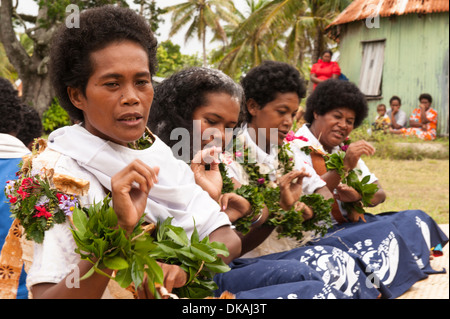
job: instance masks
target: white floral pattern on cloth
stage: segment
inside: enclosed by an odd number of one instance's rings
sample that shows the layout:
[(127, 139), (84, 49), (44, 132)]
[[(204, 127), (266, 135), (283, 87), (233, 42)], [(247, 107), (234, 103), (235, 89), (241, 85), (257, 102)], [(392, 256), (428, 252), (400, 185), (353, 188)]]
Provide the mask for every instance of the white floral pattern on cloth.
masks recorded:
[(362, 272), (355, 270), (355, 260), (347, 253), (337, 248), (333, 248), (331, 252), (318, 244), (318, 246), (311, 246), (311, 248), (305, 251), (305, 255), (302, 256), (299, 261), (308, 265), (321, 274), (323, 280), (326, 285), (343, 292), (346, 296), (351, 296), (361, 288), (358, 279)]

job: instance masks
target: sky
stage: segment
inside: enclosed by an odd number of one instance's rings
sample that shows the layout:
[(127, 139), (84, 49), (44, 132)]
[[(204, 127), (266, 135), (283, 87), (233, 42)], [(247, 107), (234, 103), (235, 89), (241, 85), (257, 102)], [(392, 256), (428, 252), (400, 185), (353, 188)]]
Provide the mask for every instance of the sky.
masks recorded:
[[(180, 45), (181, 49), (180, 49), (183, 54), (198, 54), (200, 57), (202, 53), (201, 44), (196, 38), (194, 38), (185, 43), (184, 38), (184, 30), (181, 30), (176, 36), (171, 37), (171, 41), (176, 44)], [(34, 0), (19, 0), (18, 12), (30, 14), (37, 15), (38, 7)], [(158, 32), (161, 35), (157, 37), (159, 42), (165, 41), (170, 37), (168, 37), (170, 26), (170, 13), (163, 16), (165, 21), (161, 24)], [(180, 3), (187, 1), (185, 0), (156, 0), (157, 6), (162, 8)], [(240, 10), (245, 12), (246, 6), (244, 0), (234, 0), (235, 4), (238, 8)], [(210, 38), (207, 38), (207, 49), (214, 47), (220, 43), (209, 43)], [(131, 0), (126, 1), (131, 5), (133, 1)]]

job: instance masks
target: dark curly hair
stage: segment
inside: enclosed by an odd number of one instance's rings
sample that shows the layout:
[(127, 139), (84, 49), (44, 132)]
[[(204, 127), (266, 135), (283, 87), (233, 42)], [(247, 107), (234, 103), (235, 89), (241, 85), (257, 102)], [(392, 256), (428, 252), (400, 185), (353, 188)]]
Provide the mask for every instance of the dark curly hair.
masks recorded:
[(194, 111), (199, 107), (207, 103), (206, 94), (211, 93), (226, 93), (239, 99), (241, 110), (239, 122), (242, 121), (243, 112), (245, 108), (245, 101), (242, 87), (236, 83), (228, 76), (219, 70), (199, 67), (192, 67), (178, 72), (166, 79), (155, 88), (154, 98), (150, 112), (148, 123), (149, 128), (163, 141), (171, 147), (179, 141), (170, 139), (170, 135), (173, 130), (180, 127), (187, 129), (192, 137), (193, 125), (192, 119)]
[(394, 95), (394, 96), (391, 97), (389, 101), (390, 105), (393, 101), (397, 100), (401, 106), (402, 102), (400, 98), (400, 97)]
[(16, 135), (20, 129), (21, 124), (20, 106), (21, 102), (18, 96), (18, 92), (14, 88), (10, 81), (4, 78), (0, 77), (0, 133)]
[(41, 136), (43, 131), (43, 127), (40, 116), (36, 110), (28, 105), (22, 104), (20, 108), (22, 121), (23, 125), (16, 137), (22, 141), (27, 147), (37, 138)]
[(83, 112), (72, 104), (67, 93), (67, 86), (81, 89), (84, 95), (88, 80), (94, 70), (90, 58), (90, 53), (104, 48), (114, 42), (129, 40), (133, 41), (141, 45), (148, 55), (150, 73), (154, 76), (157, 66), (156, 53), (157, 41), (152, 32), (150, 26), (144, 18), (130, 9), (108, 5), (87, 10), (80, 14), (79, 28), (67, 28), (63, 23), (53, 39), (50, 61), (50, 76), (61, 105), (68, 113), (71, 118), (76, 121), (84, 121)]
[(432, 101), (432, 97), (431, 95), (427, 93), (424, 93), (420, 95), (418, 99), (420, 102), (423, 99), (429, 100), (428, 101), (431, 105)]
[[(265, 61), (258, 66), (251, 69), (241, 80), (241, 84), (244, 89), (246, 100), (253, 99), (262, 109), (268, 103), (276, 99), (276, 95), (279, 93), (289, 93), (293, 92), (297, 94), (300, 99), (305, 97), (306, 90), (306, 86), (297, 69), (287, 63), (274, 61)], [(246, 109), (245, 115), (245, 119), (247, 122), (251, 122), (252, 116)]]
[(343, 107), (353, 110), (355, 113), (355, 118), (354, 127), (359, 127), (366, 116), (368, 115), (368, 105), (364, 94), (360, 91), (356, 85), (348, 81), (344, 81), (336, 79), (330, 79), (323, 82), (319, 83), (311, 95), (307, 98), (306, 105), (306, 110), (304, 116), (305, 121), (311, 124), (314, 120), (314, 114), (323, 115), (335, 109)]

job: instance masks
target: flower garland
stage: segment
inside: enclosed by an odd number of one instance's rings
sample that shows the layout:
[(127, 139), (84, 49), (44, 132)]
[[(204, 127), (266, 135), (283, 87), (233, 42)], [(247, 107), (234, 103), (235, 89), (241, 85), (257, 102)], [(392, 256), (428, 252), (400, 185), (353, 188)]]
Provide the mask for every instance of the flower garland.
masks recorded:
[[(249, 148), (244, 146), (236, 137), (233, 144), (234, 150), (234, 160), (238, 162), (243, 168), (249, 179), (249, 184), (234, 190), (228, 185), (232, 185), (231, 179), (226, 176), (225, 165), (220, 166), (224, 185), (228, 186), (222, 190), (223, 193), (231, 190), (247, 199), (251, 205), (253, 213), (235, 222), (236, 229), (244, 234), (248, 233), (253, 221), (260, 213), (263, 208), (267, 207), (269, 211), (269, 216), (265, 224), (276, 227), (280, 237), (292, 237), (299, 240), (303, 238), (303, 232), (308, 231), (314, 231), (323, 235), (331, 225), (331, 220), (330, 215), (332, 200), (325, 200), (322, 195), (317, 194), (303, 195), (299, 200), (312, 208), (314, 212), (314, 217), (305, 223), (301, 211), (296, 211), (295, 204), (290, 210), (283, 210), (280, 206), (280, 190), (278, 185), (274, 182), (270, 181), (269, 174), (273, 173), (267, 165), (258, 163), (249, 163)], [(278, 147), (278, 164), (275, 172), (276, 176), (281, 176), (291, 171), (295, 164), (290, 148), (290, 143), (286, 143)], [(290, 142), (296, 138), (305, 140), (305, 137), (294, 137), (293, 132), (288, 135), (287, 141)]]
[(7, 181), (4, 192), (10, 203), (10, 210), (13, 217), (19, 220), (25, 231), (26, 239), (35, 241), (37, 243), (42, 243), (44, 238), (45, 231), (51, 228), (56, 224), (60, 224), (65, 222), (66, 218), (71, 216), (74, 210), (79, 204), (78, 197), (74, 194), (70, 194), (64, 193), (54, 188), (53, 179), (45, 173), (41, 175), (37, 174), (32, 174), (31, 165), (32, 159), (38, 154), (34, 146), (32, 155), (27, 158), (19, 164), (19, 171), (16, 173), (17, 179)]

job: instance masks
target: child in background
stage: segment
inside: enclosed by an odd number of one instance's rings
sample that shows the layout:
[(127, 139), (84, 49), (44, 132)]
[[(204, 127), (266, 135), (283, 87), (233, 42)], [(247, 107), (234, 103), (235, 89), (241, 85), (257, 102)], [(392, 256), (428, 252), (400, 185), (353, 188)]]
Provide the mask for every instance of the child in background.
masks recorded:
[(389, 128), (389, 126), (391, 122), (389, 117), (386, 113), (386, 105), (384, 104), (379, 104), (377, 107), (377, 114), (379, 114), (375, 117), (375, 121), (372, 124), (373, 129), (376, 130), (382, 130), (386, 132)]

